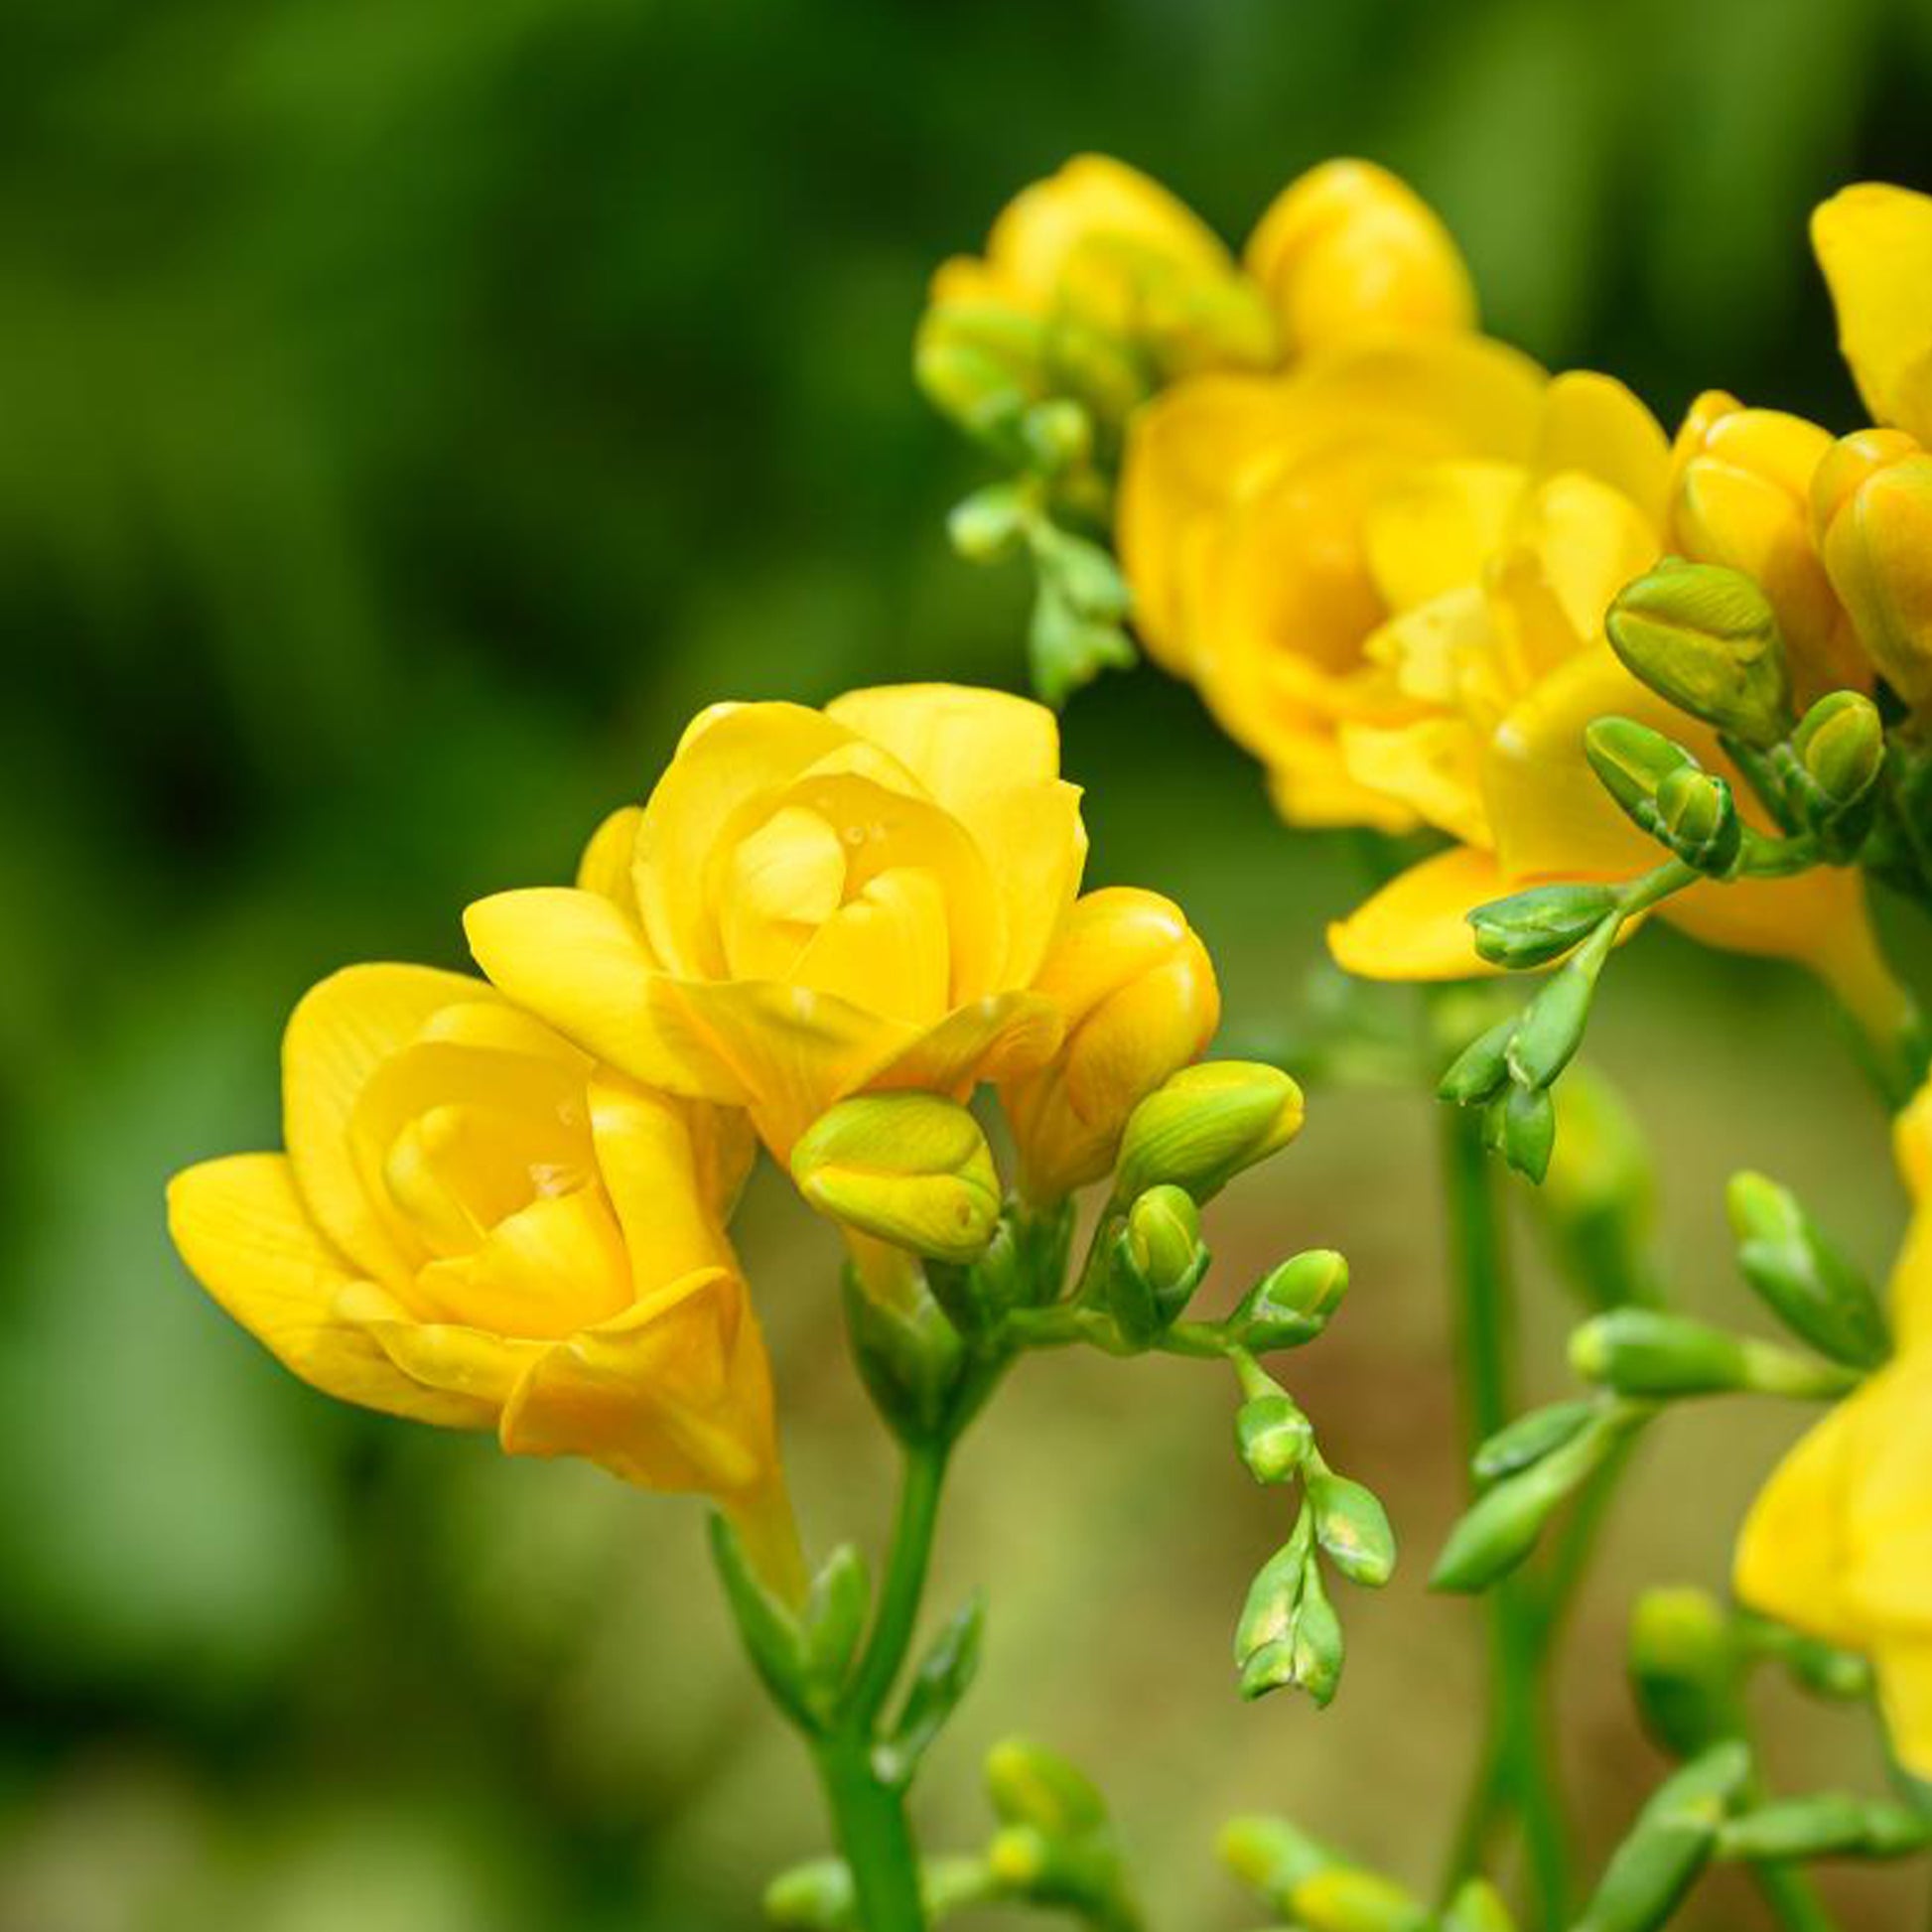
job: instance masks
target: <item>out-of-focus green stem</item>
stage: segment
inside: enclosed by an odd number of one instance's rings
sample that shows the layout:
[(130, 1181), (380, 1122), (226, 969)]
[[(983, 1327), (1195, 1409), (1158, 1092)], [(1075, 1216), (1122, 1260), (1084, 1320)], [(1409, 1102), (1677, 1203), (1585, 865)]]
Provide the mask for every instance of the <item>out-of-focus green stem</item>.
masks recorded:
[[(1544, 1639), (1548, 1627), (1523, 1578), (1510, 1578), (1490, 1591), (1491, 1710), (1489, 1730), (1456, 1846), (1449, 1884), (1459, 1881), (1476, 1863), (1496, 1808), (1507, 1804), (1523, 1831), (1539, 1925), (1564, 1924), (1569, 1891), (1567, 1831), (1546, 1740)], [(1512, 1414), (1509, 1338), (1510, 1291), (1506, 1242), (1494, 1173), (1482, 1144), (1479, 1117), (1470, 1110), (1445, 1109), (1442, 1132), (1451, 1268), (1456, 1290), (1458, 1353), (1468, 1453), (1505, 1424)]]

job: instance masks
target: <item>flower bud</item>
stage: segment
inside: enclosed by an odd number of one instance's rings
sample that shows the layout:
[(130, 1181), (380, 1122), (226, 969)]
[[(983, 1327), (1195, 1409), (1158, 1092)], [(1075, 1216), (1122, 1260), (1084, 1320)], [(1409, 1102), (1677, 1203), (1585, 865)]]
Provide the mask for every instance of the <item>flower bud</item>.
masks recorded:
[(1023, 1192), (1030, 1200), (1056, 1200), (1105, 1175), (1112, 1168), (1128, 1118), (1137, 1105), (1202, 1050), (1219, 1021), (1219, 998), (1211, 961), (1177, 906), (1152, 892), (1115, 888), (1085, 895), (1072, 908), (1034, 988), (1059, 1006), (1067, 1027), (1063, 1045), (1049, 1065), (1002, 1087), (1001, 1098), (1021, 1156)]
[(1655, 834), (1655, 800), (1660, 787), (1678, 771), (1700, 769), (1693, 756), (1661, 733), (1623, 717), (1605, 717), (1593, 721), (1585, 732), (1585, 753), (1596, 776), (1624, 812), (1644, 831)]
[(1001, 1205), (1000, 1182), (982, 1131), (968, 1110), (932, 1094), (906, 1092), (858, 1095), (833, 1106), (794, 1144), (790, 1162), (793, 1177), (809, 1205), (830, 1218), (909, 1252), (957, 1263), (970, 1261), (986, 1247), (998, 1223)]
[(895, 1298), (886, 1300), (864, 1286), (855, 1267), (844, 1272), (844, 1304), (852, 1352), (868, 1392), (892, 1432), (903, 1443), (929, 1442), (942, 1434), (950, 1419), (965, 1365), (965, 1350), (959, 1333), (924, 1284), (915, 1278), (898, 1284)]
[(1107, 1274), (1107, 1303), (1124, 1339), (1138, 1347), (1148, 1344), (1178, 1317), (1206, 1269), (1209, 1254), (1199, 1241), (1199, 1213), (1191, 1196), (1177, 1186), (1163, 1183), (1137, 1197), (1116, 1239)]
[(1028, 512), (1022, 487), (1012, 482), (989, 484), (958, 502), (948, 515), (947, 526), (953, 549), (963, 558), (974, 563), (993, 563), (1012, 555), (1022, 540)]
[(1292, 1258), (1271, 1271), (1243, 1299), (1226, 1324), (1229, 1337), (1255, 1354), (1302, 1345), (1319, 1334), (1346, 1293), (1350, 1276), (1345, 1258), (1331, 1250), (1311, 1250)]
[(1288, 1901), (1295, 1925), (1308, 1932), (1433, 1932), (1435, 1918), (1410, 1891), (1381, 1874), (1338, 1863), (1311, 1875), (1292, 1892)]
[(1596, 1890), (1571, 1932), (1652, 1932), (1665, 1925), (1713, 1853), (1718, 1828), (1728, 1805), (1745, 1785), (1750, 1773), (1749, 1752), (1739, 1741), (1721, 1743), (1664, 1781), (1640, 1813), (1636, 1827), (1612, 1856)]
[(1687, 1758), (1740, 1729), (1738, 1649), (1726, 1614), (1710, 1592), (1690, 1587), (1648, 1589), (1637, 1601), (1629, 1634), (1628, 1666), (1639, 1709), (1649, 1730), (1674, 1757)]
[(1742, 848), (1742, 827), (1728, 783), (1721, 776), (1700, 770), (1680, 769), (1667, 777), (1656, 793), (1659, 837), (1677, 857), (1700, 872), (1722, 876), (1732, 869)]
[(1740, 1270), (1751, 1287), (1792, 1333), (1834, 1360), (1865, 1371), (1878, 1367), (1889, 1353), (1889, 1335), (1876, 1297), (1861, 1275), (1816, 1228), (1791, 1192), (1760, 1174), (1746, 1172), (1732, 1176), (1725, 1196)]
[(1104, 1800), (1091, 1781), (1065, 1758), (1025, 1738), (1010, 1738), (995, 1746), (985, 1759), (984, 1776), (988, 1797), (997, 1816), (1004, 1824), (1031, 1827), (1051, 1839), (1070, 1839), (1104, 1828), (1109, 1820)]
[(1304, 1116), (1303, 1097), (1296, 1082), (1278, 1068), (1253, 1062), (1216, 1061), (1183, 1068), (1141, 1102), (1130, 1115), (1123, 1135), (1116, 1184), (1117, 1197), (1130, 1198), (1164, 1181), (1185, 1188), (1198, 1202), (1205, 1202), (1238, 1173), (1277, 1152), (1299, 1132)]
[(1673, 446), (1670, 534), (1674, 546), (1690, 561), (1733, 569), (1759, 584), (1776, 614), (1800, 683), (1810, 695), (1854, 680), (1859, 669), (1842, 612), (1814, 544), (1809, 496), (1813, 474), (1832, 445), (1828, 432), (1801, 418), (1774, 410), (1744, 408), (1730, 395), (1713, 390), (1695, 401)]
[(1862, 693), (1842, 689), (1827, 695), (1808, 709), (1792, 739), (1792, 749), (1805, 775), (1814, 789), (1817, 816), (1840, 813), (1859, 803), (1870, 792), (1882, 770), (1885, 755), (1883, 723), (1875, 703)]
[(1604, 621), (1611, 647), (1631, 673), (1681, 710), (1753, 746), (1766, 747), (1782, 738), (1791, 724), (1790, 686), (1777, 620), (1761, 589), (1738, 571), (1666, 558), (1617, 594)]
[(1465, 916), (1473, 931), (1476, 953), (1486, 961), (1512, 971), (1536, 967), (1556, 959), (1586, 938), (1617, 904), (1613, 888), (1597, 885), (1553, 885), (1533, 889), (1476, 907)]
[(1438, 1098), (1462, 1106), (1477, 1105), (1495, 1095), (1510, 1078), (1507, 1054), (1520, 1018), (1512, 1014), (1493, 1025), (1463, 1048), (1439, 1081)]
[(1314, 1538), (1343, 1577), (1353, 1584), (1371, 1588), (1384, 1586), (1392, 1574), (1396, 1559), (1396, 1544), (1381, 1502), (1367, 1487), (1321, 1467), (1311, 1476), (1307, 1489), (1309, 1505), (1314, 1511)]
[(822, 1859), (792, 1867), (773, 1878), (764, 1891), (763, 1910), (770, 1923), (789, 1932), (843, 1932), (853, 1924), (857, 1898), (849, 1869), (842, 1860)]
[(1471, 1471), (1480, 1484), (1492, 1484), (1533, 1465), (1577, 1437), (1598, 1413), (1598, 1403), (1590, 1398), (1552, 1404), (1526, 1413), (1489, 1437), (1478, 1447), (1471, 1463)]
[(1488, 1879), (1477, 1876), (1465, 1880), (1452, 1896), (1443, 1915), (1442, 1932), (1517, 1932), (1516, 1923), (1501, 1895)]
[(1850, 1384), (1846, 1371), (1811, 1361), (1774, 1345), (1738, 1337), (1695, 1319), (1646, 1309), (1624, 1308), (1594, 1317), (1572, 1333), (1569, 1355), (1572, 1369), (1583, 1379), (1632, 1397), (1660, 1399), (1743, 1390), (1797, 1397), (1826, 1397), (1844, 1393)]
[(1246, 268), (1264, 290), (1279, 322), (1284, 351), (1290, 356), (1358, 341), (1366, 334), (1396, 329), (1458, 330), (1472, 326), (1476, 310), (1469, 277), (1453, 241), (1437, 215), (1400, 179), (1367, 162), (1338, 159), (1309, 171), (1283, 191), (1258, 223), (1243, 255)]
[(1718, 1834), (1717, 1851), (1722, 1858), (1757, 1861), (1810, 1861), (1829, 1858), (1890, 1859), (1919, 1853), (1932, 1843), (1932, 1817), (1897, 1803), (1867, 1800), (1840, 1793), (1818, 1793), (1811, 1796), (1769, 1803), (1725, 1824)]
[[(1544, 1089), (1557, 1079), (1582, 1042), (1604, 951), (1600, 943), (1571, 958), (1553, 974), (1519, 1018), (1506, 1054), (1509, 1070), (1519, 1088)], [(1533, 1116), (1518, 1129), (1526, 1152), (1534, 1152), (1533, 1136), (1540, 1126)], [(1547, 1167), (1548, 1148), (1542, 1156)]]
[(914, 345), (914, 379), (931, 404), (971, 434), (987, 438), (1014, 426), (1042, 381), (1043, 333), (1036, 320), (985, 304), (937, 301), (920, 322)]
[(1332, 1700), (1339, 1683), (1345, 1648), (1341, 1625), (1327, 1597), (1316, 1566), (1311, 1561), (1302, 1567), (1300, 1587), (1285, 1635), (1259, 1645), (1243, 1657), (1239, 1692), (1244, 1701), (1254, 1701), (1280, 1688), (1301, 1688), (1311, 1696), (1318, 1708), (1325, 1708)]
[(1244, 1816), (1228, 1821), (1219, 1840), (1219, 1856), (1232, 1874), (1279, 1910), (1286, 1910), (1289, 1892), (1308, 1878), (1338, 1862), (1335, 1855), (1290, 1822), (1272, 1817)]
[(1491, 1102), (1484, 1120), (1484, 1142), (1491, 1152), (1498, 1154), (1511, 1170), (1524, 1175), (1539, 1186), (1547, 1173), (1555, 1145), (1556, 1117), (1554, 1098), (1546, 1088), (1513, 1085)]
[(1285, 1392), (1276, 1391), (1249, 1398), (1237, 1412), (1235, 1422), (1237, 1449), (1242, 1460), (1257, 1481), (1267, 1485), (1290, 1481), (1305, 1462), (1313, 1440), (1309, 1419)]
[(1903, 432), (1873, 429), (1843, 438), (1820, 463), (1813, 482), (1812, 506), (1825, 567), (1867, 655), (1907, 705), (1915, 709), (1932, 697), (1932, 458)]

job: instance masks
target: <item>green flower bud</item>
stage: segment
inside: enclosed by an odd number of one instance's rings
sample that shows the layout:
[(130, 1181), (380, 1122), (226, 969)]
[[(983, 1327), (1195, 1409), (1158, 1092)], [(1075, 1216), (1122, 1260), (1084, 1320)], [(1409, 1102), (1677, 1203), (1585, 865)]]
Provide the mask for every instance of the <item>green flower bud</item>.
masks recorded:
[(1663, 781), (1656, 794), (1657, 835), (1674, 855), (1700, 872), (1720, 877), (1733, 869), (1741, 851), (1743, 830), (1728, 783), (1723, 778), (1699, 769), (1680, 768)]
[(1163, 1182), (1184, 1188), (1198, 1202), (1205, 1202), (1238, 1173), (1285, 1146), (1301, 1128), (1305, 1108), (1300, 1089), (1286, 1073), (1267, 1065), (1235, 1061), (1208, 1061), (1182, 1068), (1137, 1106), (1126, 1124), (1117, 1170), (1116, 1199), (1130, 1199)]
[(1516, 1924), (1503, 1899), (1491, 1882), (1481, 1877), (1472, 1877), (1464, 1882), (1451, 1897), (1443, 1917), (1443, 1932), (1517, 1932)]
[(1030, 1740), (1015, 1737), (997, 1744), (985, 1760), (984, 1775), (987, 1794), (997, 1817), (1007, 1825), (1030, 1826), (1051, 1839), (1068, 1839), (1103, 1829), (1109, 1820), (1104, 1800), (1092, 1782), (1065, 1758)]
[(763, 1898), (764, 1915), (775, 1926), (802, 1932), (848, 1932), (856, 1923), (856, 1895), (849, 1869), (841, 1860), (823, 1859), (800, 1864), (779, 1874), (767, 1885)]
[(1599, 1403), (1588, 1398), (1549, 1405), (1526, 1413), (1484, 1441), (1477, 1449), (1470, 1465), (1478, 1483), (1492, 1484), (1536, 1463), (1577, 1437), (1599, 1413)]
[(1717, 1855), (1728, 1859), (1793, 1862), (1842, 1857), (1884, 1860), (1916, 1854), (1932, 1843), (1932, 1819), (1906, 1806), (1836, 1793), (1823, 1793), (1764, 1805), (1723, 1825), (1717, 1837)]
[(1866, 1370), (1878, 1367), (1891, 1351), (1888, 1332), (1877, 1299), (1864, 1279), (1820, 1233), (1790, 1191), (1761, 1175), (1746, 1172), (1732, 1176), (1726, 1196), (1739, 1267), (1749, 1285), (1794, 1334), (1835, 1361)]
[(995, 563), (1015, 553), (1022, 540), (1028, 515), (1028, 499), (1022, 486), (1011, 482), (991, 484), (976, 491), (956, 504), (947, 517), (948, 536), (957, 555), (974, 563)]
[(1443, 1076), (1437, 1088), (1439, 1097), (1453, 1104), (1466, 1106), (1481, 1103), (1496, 1094), (1509, 1079), (1508, 1053), (1520, 1017), (1513, 1014), (1491, 1026), (1460, 1052)]
[(1431, 1932), (1435, 1921), (1422, 1903), (1403, 1887), (1380, 1874), (1338, 1863), (1311, 1875), (1292, 1891), (1287, 1902), (1295, 1924), (1309, 1932)]
[(1041, 475), (1049, 478), (1086, 461), (1093, 448), (1093, 424), (1087, 412), (1077, 401), (1058, 396), (1036, 404), (1027, 410), (1021, 422), (1021, 436), (1035, 466)]
[(1624, 812), (1646, 832), (1655, 833), (1655, 798), (1662, 785), (1678, 771), (1701, 769), (1693, 756), (1662, 733), (1626, 718), (1611, 716), (1595, 719), (1585, 731), (1585, 753), (1596, 776)]
[(1321, 1467), (1310, 1477), (1307, 1487), (1308, 1502), (1313, 1513), (1315, 1539), (1342, 1576), (1357, 1586), (1380, 1587), (1389, 1580), (1396, 1562), (1396, 1544), (1382, 1503), (1366, 1486)]
[(1882, 719), (1874, 703), (1863, 693), (1843, 689), (1823, 697), (1805, 713), (1792, 740), (1792, 749), (1822, 807), (1839, 813), (1857, 804), (1870, 792), (1882, 771), (1886, 749)]
[(1534, 888), (1473, 908), (1465, 917), (1473, 930), (1476, 953), (1486, 961), (1513, 971), (1551, 963), (1586, 938), (1617, 905), (1615, 890), (1601, 885), (1554, 885)]
[(1521, 1015), (1507, 1052), (1508, 1067), (1517, 1086), (1536, 1090), (1552, 1085), (1575, 1054), (1583, 1038), (1602, 962), (1600, 943), (1583, 950), (1558, 969)]
[(1338, 1687), (1344, 1656), (1344, 1641), (1340, 1623), (1326, 1595), (1316, 1567), (1311, 1562), (1304, 1567), (1300, 1593), (1287, 1636), (1261, 1645), (1244, 1659), (1239, 1689), (1244, 1701), (1254, 1701), (1280, 1688), (1302, 1688), (1322, 1709), (1331, 1702)]
[(1165, 1318), (1171, 1320), (1179, 1313), (1200, 1278), (1208, 1257), (1199, 1241), (1199, 1211), (1190, 1195), (1175, 1185), (1164, 1184), (1151, 1188), (1136, 1199), (1129, 1213), (1125, 1237), (1132, 1268), (1148, 1285)]
[(1750, 745), (1764, 749), (1786, 735), (1791, 725), (1790, 683), (1781, 635), (1770, 604), (1753, 581), (1735, 570), (1668, 558), (1618, 592), (1605, 619), (1610, 646), (1632, 674), (1679, 709)]
[(1555, 1145), (1556, 1118), (1554, 1101), (1548, 1089), (1513, 1086), (1490, 1102), (1484, 1121), (1484, 1145), (1501, 1156), (1510, 1169), (1540, 1185), (1546, 1174)]
[(1641, 1811), (1635, 1828), (1612, 1856), (1598, 1887), (1571, 1932), (1653, 1932), (1666, 1923), (1711, 1857), (1725, 1812), (1744, 1786), (1750, 1774), (1749, 1753), (1734, 1740), (1717, 1745), (1664, 1782)]
[(1350, 1280), (1346, 1260), (1333, 1250), (1311, 1250), (1294, 1257), (1276, 1267), (1244, 1297), (1226, 1325), (1229, 1337), (1256, 1354), (1302, 1345), (1319, 1334), (1342, 1300)]
[(1270, 1817), (1248, 1816), (1232, 1819), (1223, 1829), (1218, 1848), (1222, 1862), (1237, 1878), (1261, 1895), (1272, 1907), (1286, 1911), (1289, 1893), (1309, 1877), (1340, 1862), (1332, 1852), (1287, 1821)]
[(1830, 1397), (1844, 1393), (1855, 1381), (1844, 1370), (1811, 1361), (1774, 1345), (1736, 1336), (1695, 1319), (1646, 1309), (1624, 1308), (1594, 1317), (1573, 1332), (1569, 1353), (1573, 1370), (1583, 1379), (1629, 1396), (1657, 1399), (1744, 1390), (1798, 1397)]
[(1520, 1564), (1530, 1554), (1549, 1519), (1583, 1481), (1598, 1467), (1613, 1446), (1638, 1421), (1635, 1415), (1619, 1417), (1600, 1408), (1588, 1425), (1527, 1466), (1497, 1482), (1479, 1498), (1452, 1528), (1430, 1579), (1432, 1589), (1461, 1593), (1479, 1591)]
[(1303, 1465), (1312, 1442), (1312, 1431), (1307, 1417), (1287, 1394), (1278, 1391), (1250, 1398), (1237, 1412), (1235, 1422), (1237, 1448), (1242, 1460), (1259, 1483), (1272, 1484), (1289, 1481)]
[(1648, 1589), (1638, 1600), (1630, 1628), (1628, 1664), (1639, 1710), (1652, 1735), (1676, 1757), (1689, 1757), (1741, 1728), (1739, 1650), (1727, 1615), (1708, 1591), (1689, 1587)]
[(1237, 1624), (1234, 1653), (1237, 1664), (1244, 1665), (1264, 1648), (1287, 1648), (1308, 1577), (1311, 1572), (1310, 1527), (1303, 1518), (1285, 1546), (1276, 1552), (1251, 1581)]
[(988, 1244), (999, 1222), (1002, 1189), (984, 1135), (970, 1112), (956, 1104), (924, 1092), (863, 1094), (837, 1104), (815, 1122), (794, 1145), (789, 1166), (807, 1203), (829, 1218), (910, 1252), (956, 1263), (972, 1261)]
[(1043, 701), (1055, 707), (1106, 670), (1130, 668), (1137, 659), (1136, 649), (1116, 621), (1091, 617), (1074, 606), (1057, 577), (1043, 573), (1038, 582), (1029, 626), (1029, 661), (1034, 683)]

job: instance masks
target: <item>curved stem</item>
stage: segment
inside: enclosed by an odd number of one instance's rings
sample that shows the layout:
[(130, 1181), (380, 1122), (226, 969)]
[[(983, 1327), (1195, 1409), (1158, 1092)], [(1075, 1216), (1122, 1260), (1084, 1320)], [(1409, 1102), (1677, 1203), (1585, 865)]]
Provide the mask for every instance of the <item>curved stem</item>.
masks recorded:
[[(1490, 1734), (1478, 1765), (1467, 1816), (1457, 1841), (1451, 1884), (1475, 1862), (1497, 1802), (1508, 1802), (1521, 1823), (1540, 1923), (1563, 1924), (1568, 1898), (1568, 1846), (1555, 1777), (1546, 1752), (1543, 1670), (1545, 1625), (1525, 1578), (1505, 1579), (1488, 1596), (1492, 1677)], [(1507, 1421), (1511, 1412), (1508, 1325), (1510, 1290), (1501, 1206), (1475, 1113), (1446, 1109), (1443, 1127), (1444, 1172), (1458, 1313), (1457, 1344), (1463, 1386), (1465, 1433), (1469, 1452)]]
[(901, 1487), (887, 1570), (873, 1630), (843, 1715), (846, 1724), (870, 1732), (898, 1675), (913, 1634), (929, 1569), (940, 1495), (951, 1444), (941, 1441), (910, 1444), (905, 1450)]

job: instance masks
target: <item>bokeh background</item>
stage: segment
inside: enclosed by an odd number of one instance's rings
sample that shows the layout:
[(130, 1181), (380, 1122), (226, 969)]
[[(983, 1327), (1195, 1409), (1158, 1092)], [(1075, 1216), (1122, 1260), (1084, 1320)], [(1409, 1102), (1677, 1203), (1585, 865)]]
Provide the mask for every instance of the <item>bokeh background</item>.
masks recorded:
[[(306, 984), (355, 957), (460, 961), (459, 907), (483, 890), (561, 878), (595, 817), (645, 786), (690, 711), (719, 695), (804, 697), (903, 675), (1018, 681), (1027, 586), (949, 555), (942, 512), (980, 474), (911, 389), (907, 344), (929, 267), (978, 239), (1007, 194), (1086, 146), (1148, 166), (1237, 238), (1281, 183), (1329, 152), (1362, 152), (1404, 169), (1446, 212), (1475, 263), (1491, 327), (1547, 359), (1621, 373), (1668, 418), (1709, 382), (1848, 423), (1856, 411), (1803, 235), (1810, 204), (1863, 174), (1932, 187), (1932, 13), (1922, 0), (1490, 0), (1423, 11), (1391, 0), (884, 7), (761, 0), (31, 0), (0, 15), (0, 1927), (6, 1932), (604, 1932), (752, 1927), (762, 1877), (823, 1842), (803, 1759), (749, 1689), (711, 1590), (696, 1508), (337, 1409), (291, 1381), (200, 1296), (165, 1243), (160, 1188), (178, 1164), (276, 1137), (276, 1034)], [(1233, 1278), (1293, 1244), (1345, 1247), (1357, 1281), (1345, 1317), (1291, 1373), (1335, 1458), (1388, 1496), (1410, 1555), (1387, 1594), (1345, 1602), (1353, 1661), (1335, 1709), (1235, 1703), (1226, 1643), (1244, 1580), (1286, 1527), (1229, 1453), (1226, 1389), (1185, 1363), (1031, 1362), (962, 1456), (936, 1583), (942, 1607), (982, 1577), (997, 1583), (987, 1668), (921, 1799), (935, 1844), (978, 1841), (977, 1753), (1019, 1725), (1103, 1769), (1160, 1926), (1206, 1932), (1255, 1919), (1211, 1862), (1213, 1828), (1234, 1809), (1278, 1808), (1426, 1884), (1474, 1742), (1481, 1649), (1473, 1615), (1421, 1589), (1458, 1491), (1428, 1103), (1393, 1090), (1318, 1094), (1300, 1149), (1229, 1195), (1212, 1229)], [(1672, 1278), (1696, 1305), (1742, 1317), (1722, 1235), (1721, 1181), (1747, 1162), (1795, 1181), (1874, 1268), (1902, 1224), (1883, 1125), (1822, 1004), (1788, 973), (1696, 954), (1658, 933), (1620, 960), (1594, 1044), (1657, 1138)], [(1320, 1005), (1319, 930), (1357, 888), (1346, 843), (1287, 835), (1189, 693), (1145, 670), (1081, 696), (1066, 721), (1069, 771), (1089, 787), (1095, 879), (1150, 882), (1179, 895), (1224, 961), (1232, 1036), (1251, 1041)], [(1646, 1581), (1721, 1581), (1736, 1515), (1795, 1420), (1738, 1406), (1674, 1423), (1640, 1466), (1566, 1653), (1564, 1735), (1584, 1837), (1600, 1852), (1658, 1772), (1621, 1686), (1622, 1620)], [(835, 1332), (830, 1236), (767, 1181), (749, 1202), (744, 1243), (778, 1352), (797, 1484), (819, 1540), (879, 1533), (891, 1471)], [(1772, 1696), (1764, 1714), (1787, 1782), (1877, 1778), (1857, 1720)], [(1570, 1309), (1531, 1259), (1522, 1349), (1533, 1386), (1553, 1392)], [(1837, 1893), (1849, 1926), (1906, 1923), (1914, 1882), (1851, 1876)], [(1750, 1926), (1754, 1900), (1714, 1888), (1686, 1923)]]

